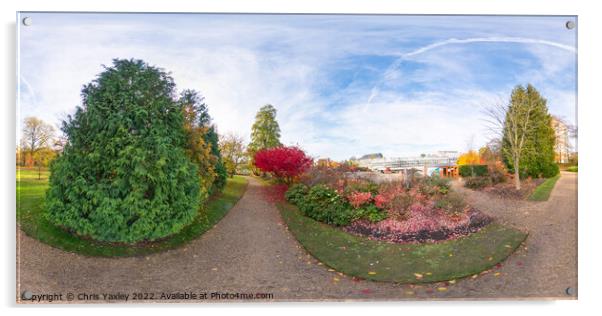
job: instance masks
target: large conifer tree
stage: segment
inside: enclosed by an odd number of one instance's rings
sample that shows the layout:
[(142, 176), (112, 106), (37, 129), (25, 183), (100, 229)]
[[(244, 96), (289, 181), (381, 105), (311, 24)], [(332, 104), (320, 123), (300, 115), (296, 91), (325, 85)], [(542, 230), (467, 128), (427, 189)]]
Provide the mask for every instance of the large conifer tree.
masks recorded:
[(139, 60), (114, 60), (112, 66), (107, 68), (91, 83), (82, 89), (82, 106), (77, 108), (75, 115), (63, 123), (63, 130), (68, 140), (63, 152), (51, 166), (50, 187), (47, 193), (46, 205), (47, 215), (50, 221), (77, 234), (103, 241), (134, 243), (138, 241), (158, 239), (175, 233), (191, 222), (197, 213), (201, 201), (196, 167), (185, 153), (186, 140), (183, 113), (175, 100), (173, 79), (164, 72)]
[(518, 170), (521, 178), (528, 176), (535, 177), (551, 177), (556, 175), (560, 171), (554, 160), (554, 153), (555, 135), (554, 130), (551, 124), (551, 117), (548, 111), (547, 102), (533, 86), (529, 84), (526, 88), (518, 86), (513, 90), (509, 107), (506, 118), (506, 128), (504, 129), (503, 146), (504, 160), (509, 170), (514, 171), (515, 163), (510, 153), (512, 152), (509, 137), (510, 139), (512, 133), (509, 122), (511, 118), (508, 116), (522, 116), (514, 119), (524, 120), (528, 116), (528, 125), (525, 129), (525, 141), (522, 149), (518, 166)]

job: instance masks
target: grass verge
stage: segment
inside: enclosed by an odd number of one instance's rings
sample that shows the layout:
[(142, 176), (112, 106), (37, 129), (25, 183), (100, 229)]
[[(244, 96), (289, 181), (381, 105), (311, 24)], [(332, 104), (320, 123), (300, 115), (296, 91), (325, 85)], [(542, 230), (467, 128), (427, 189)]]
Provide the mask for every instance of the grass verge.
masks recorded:
[(400, 244), (388, 243), (352, 235), (345, 232), (302, 215), (295, 206), (285, 203), (279, 203), (278, 207), (291, 232), (309, 253), (326, 265), (345, 274), (371, 280), (404, 283), (423, 283), (450, 280), (470, 276), (491, 268), (508, 257), (527, 237), (527, 233), (495, 223), (489, 225), (477, 232), (459, 239), (436, 243), (410, 244)]
[(211, 197), (206, 206), (193, 222), (178, 233), (159, 241), (137, 244), (129, 246), (121, 244), (104, 243), (80, 238), (69, 233), (53, 225), (43, 217), (43, 207), (45, 192), (48, 186), (48, 171), (43, 172), (40, 179), (38, 179), (38, 172), (31, 170), (18, 170), (16, 187), (17, 199), (17, 220), (22, 231), (29, 236), (52, 246), (66, 251), (73, 252), (89, 256), (115, 257), (145, 255), (179, 247), (203, 234), (219, 222), (244, 194), (248, 181), (243, 177), (237, 176), (228, 179), (226, 186), (222, 192)]
[(560, 177), (560, 174), (556, 176), (551, 178), (546, 179), (545, 181), (535, 188), (531, 195), (529, 196), (529, 200), (534, 201), (547, 201), (556, 183)]

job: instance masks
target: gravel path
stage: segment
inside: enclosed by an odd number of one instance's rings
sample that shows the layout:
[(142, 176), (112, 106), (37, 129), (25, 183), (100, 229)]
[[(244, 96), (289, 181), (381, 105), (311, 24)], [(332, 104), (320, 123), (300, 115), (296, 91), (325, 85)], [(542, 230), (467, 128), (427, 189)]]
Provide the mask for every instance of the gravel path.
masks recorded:
[[(29, 291), (34, 294), (75, 293), (97, 294), (100, 301), (103, 293), (129, 293), (128, 303), (132, 301), (133, 293), (153, 293), (156, 300), (162, 293), (189, 292), (200, 294), (207, 293), (208, 299), (194, 302), (223, 301), (210, 298), (213, 293), (273, 293), (272, 301), (313, 300), (378, 299), (382, 300), (467, 297), (474, 298), (522, 297), (526, 296), (567, 297), (565, 290), (568, 286), (576, 287), (576, 174), (563, 174), (548, 202), (537, 203), (523, 202), (501, 203), (477, 192), (470, 193), (469, 198), (477, 207), (488, 204), (497, 205), (489, 212), (512, 225), (528, 229), (531, 234), (526, 243), (528, 248), (519, 250), (499, 269), (500, 275), (494, 275), (497, 270), (479, 277), (460, 280), (454, 285), (437, 284), (416, 286), (358, 280), (329, 270), (306, 253), (286, 229), (277, 209), (264, 199), (263, 188), (257, 180), (250, 178), (247, 192), (237, 204), (214, 228), (184, 247), (144, 257), (118, 258), (93, 258), (65, 252), (43, 244), (19, 233), (20, 248), (17, 257), (17, 292)], [(437, 290), (444, 285), (445, 291)]]

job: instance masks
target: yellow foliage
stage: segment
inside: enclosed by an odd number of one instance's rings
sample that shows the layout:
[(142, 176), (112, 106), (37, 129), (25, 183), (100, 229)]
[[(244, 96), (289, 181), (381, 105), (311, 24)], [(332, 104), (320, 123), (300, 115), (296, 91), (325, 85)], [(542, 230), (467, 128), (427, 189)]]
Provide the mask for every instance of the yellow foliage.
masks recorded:
[(316, 164), (318, 167), (335, 168), (339, 167), (340, 165), (341, 164), (328, 158), (324, 158), (322, 159), (317, 160)]
[(459, 156), (457, 163), (459, 165), (466, 165), (481, 164), (482, 162), (479, 153), (473, 150), (471, 150)]

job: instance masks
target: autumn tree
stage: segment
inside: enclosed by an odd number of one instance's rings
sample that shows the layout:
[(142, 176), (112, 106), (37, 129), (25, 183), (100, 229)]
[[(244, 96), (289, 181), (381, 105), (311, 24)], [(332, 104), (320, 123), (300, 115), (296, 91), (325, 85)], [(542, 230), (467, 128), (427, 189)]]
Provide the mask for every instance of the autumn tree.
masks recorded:
[(95, 80), (83, 87), (82, 94), (82, 105), (77, 108), (75, 114), (63, 122), (62, 130), (68, 140), (61, 155), (57, 157), (51, 165), (50, 186), (45, 200), (47, 218), (54, 224), (76, 234), (101, 241), (130, 243), (155, 240), (174, 234), (193, 221), (197, 214), (201, 201), (197, 167), (185, 153), (186, 135), (183, 112), (174, 98), (176, 85), (167, 73), (140, 60), (115, 60)]
[(211, 145), (206, 141), (205, 136), (208, 129), (206, 127), (210, 122), (206, 105), (203, 98), (196, 91), (190, 90), (184, 90), (180, 95), (178, 102), (184, 117), (184, 129), (186, 137), (186, 154), (197, 167), (197, 177), (199, 184), (201, 197), (206, 198), (208, 197), (216, 177), (215, 169), (216, 159), (212, 154)]
[(221, 191), (225, 187), (227, 176), (227, 170), (224, 163), (219, 146), (219, 138), (217, 130), (215, 125), (209, 126), (205, 135), (205, 141), (211, 145), (211, 153), (215, 160), (215, 166), (216, 177), (211, 188), (211, 192)]
[(502, 161), (501, 144), (501, 140), (497, 138), (491, 140), (484, 146), (479, 149), (479, 156), (483, 162), (489, 165), (495, 164)]
[(38, 172), (38, 180), (42, 179), (41, 177), (42, 169), (49, 167), (52, 160), (56, 158), (57, 152), (51, 148), (47, 147), (43, 147), (34, 152), (32, 157), (34, 164), (37, 168)]
[(276, 119), (276, 110), (272, 105), (268, 104), (260, 108), (256, 115), (254, 124), (252, 126), (251, 137), (251, 141), (247, 148), (249, 157), (249, 161), (252, 168), (254, 165), (253, 160), (257, 152), (262, 149), (266, 149), (276, 147), (281, 145), (280, 140), (280, 130), (279, 125)]
[(198, 167), (198, 176), (202, 195), (207, 196), (217, 190), (221, 190), (225, 184), (226, 175), (218, 145), (218, 137), (214, 127), (211, 123), (211, 118), (208, 112), (208, 107), (204, 101), (204, 97), (194, 90), (187, 89), (181, 93), (178, 102), (184, 115), (184, 128), (186, 132), (187, 145), (186, 147), (188, 156)]
[(234, 133), (229, 133), (220, 137), (220, 148), (225, 167), (231, 177), (236, 173), (243, 160), (245, 156), (245, 149), (244, 141), (243, 137), (238, 135)]
[(471, 165), (480, 164), (482, 163), (481, 158), (478, 152), (474, 150), (470, 150), (467, 152), (462, 154), (458, 157), (457, 164), (460, 165)]
[(313, 159), (306, 155), (304, 151), (297, 147), (292, 146), (292, 147), (279, 146), (277, 147), (261, 149), (255, 154), (254, 161), (255, 166), (264, 172), (267, 172), (286, 183), (291, 183), (293, 179), (305, 172), (313, 164)]
[(39, 150), (45, 148), (50, 148), (54, 139), (55, 131), (51, 125), (36, 117), (27, 117), (24, 121), (22, 131), (22, 135), (20, 143), (20, 149), (19, 151), (21, 164), (30, 167), (35, 163), (34, 156), (41, 157), (41, 154), (35, 155)]

